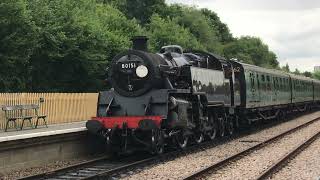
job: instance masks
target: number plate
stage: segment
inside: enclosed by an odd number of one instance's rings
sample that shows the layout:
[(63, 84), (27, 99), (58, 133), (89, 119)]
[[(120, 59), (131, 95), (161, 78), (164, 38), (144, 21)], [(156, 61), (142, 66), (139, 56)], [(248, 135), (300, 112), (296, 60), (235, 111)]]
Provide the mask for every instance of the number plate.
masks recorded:
[(121, 65), (121, 69), (135, 69), (137, 67), (136, 63), (131, 62), (129, 63), (122, 63)]

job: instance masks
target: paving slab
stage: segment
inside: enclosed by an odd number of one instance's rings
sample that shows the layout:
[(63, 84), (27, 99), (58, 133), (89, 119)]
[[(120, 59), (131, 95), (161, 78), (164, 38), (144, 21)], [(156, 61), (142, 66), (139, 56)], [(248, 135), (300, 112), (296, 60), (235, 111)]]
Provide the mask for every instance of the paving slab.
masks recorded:
[(26, 129), (20, 130), (10, 129), (8, 132), (0, 131), (0, 143), (2, 142), (9, 141), (25, 139), (38, 137), (56, 135), (61, 134), (78, 132), (87, 130), (85, 126), (86, 121), (79, 121), (81, 122), (66, 123), (60, 124), (48, 125), (48, 129), (44, 126), (39, 126), (38, 128), (34, 129)]

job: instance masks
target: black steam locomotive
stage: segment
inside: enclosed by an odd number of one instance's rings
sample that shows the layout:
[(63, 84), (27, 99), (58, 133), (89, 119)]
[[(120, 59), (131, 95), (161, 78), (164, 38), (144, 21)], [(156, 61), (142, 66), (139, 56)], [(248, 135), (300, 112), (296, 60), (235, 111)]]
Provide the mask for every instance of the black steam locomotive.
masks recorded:
[(98, 102), (97, 116), (88, 121), (86, 125), (89, 131), (104, 138), (107, 145), (115, 151), (119, 152), (137, 149), (147, 149), (154, 153), (162, 153), (165, 145), (174, 145), (183, 149), (191, 142), (200, 143), (206, 139), (213, 140), (217, 136), (232, 135), (235, 129), (243, 124), (250, 124), (255, 121), (272, 119), (285, 117), (288, 113), (305, 111), (320, 105), (320, 81), (242, 63), (224, 58), (212, 53), (197, 51), (184, 52), (180, 46), (173, 45), (164, 47), (156, 54), (147, 51), (147, 37), (135, 37), (133, 41), (133, 48), (114, 57), (109, 72), (109, 80), (113, 88), (109, 91), (100, 92)]

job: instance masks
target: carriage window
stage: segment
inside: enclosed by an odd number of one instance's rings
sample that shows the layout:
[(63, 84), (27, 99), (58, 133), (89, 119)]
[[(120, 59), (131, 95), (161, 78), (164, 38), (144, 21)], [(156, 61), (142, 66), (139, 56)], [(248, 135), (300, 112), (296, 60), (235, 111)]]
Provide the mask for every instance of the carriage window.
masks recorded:
[(298, 87), (299, 91), (301, 91), (302, 83), (302, 81), (299, 81)]
[(254, 75), (255, 74), (251, 73), (250, 74), (251, 88), (254, 89)]
[(260, 89), (260, 85), (259, 74), (256, 74), (257, 83), (258, 87), (258, 89)]
[(267, 77), (267, 90), (271, 90), (271, 86), (270, 77), (269, 75), (265, 76)]
[(262, 85), (262, 89), (265, 90), (266, 90), (265, 76), (266, 75), (261, 75)]

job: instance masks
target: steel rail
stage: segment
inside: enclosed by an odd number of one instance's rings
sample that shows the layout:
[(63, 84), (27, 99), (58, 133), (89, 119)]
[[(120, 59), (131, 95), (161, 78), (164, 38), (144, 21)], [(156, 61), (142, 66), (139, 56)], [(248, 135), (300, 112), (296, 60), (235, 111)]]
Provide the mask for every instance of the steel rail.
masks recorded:
[(194, 145), (183, 151), (179, 150), (166, 153), (167, 154), (158, 155), (158, 156), (136, 162), (116, 168), (112, 169), (106, 171), (89, 177), (83, 178), (81, 179), (108, 179), (113, 175), (123, 171), (128, 171), (128, 169), (133, 168), (140, 166), (142, 166), (142, 164), (145, 164), (170, 158), (171, 157), (177, 158), (178, 157), (187, 153), (194, 153), (194, 151), (197, 151), (210, 148), (214, 146), (223, 144), (230, 141), (238, 139), (245, 136), (249, 133), (253, 133), (262, 130), (267, 129), (279, 124), (281, 122), (276, 122), (274, 123), (270, 123), (265, 125), (260, 128), (257, 128), (253, 130), (249, 130), (241, 132), (237, 134), (234, 134), (235, 137), (224, 137), (221, 141), (217, 142), (208, 141), (203, 143), (199, 145)]
[[(103, 164), (103, 161), (107, 161), (111, 158), (105, 157), (99, 158), (62, 168), (48, 172), (38, 174), (21, 178), (21, 180), (42, 179), (54, 179), (65, 178), (86, 179), (97, 179), (103, 177), (108, 177), (110, 176), (131, 168), (142, 166), (149, 163), (153, 162), (160, 161), (167, 159), (174, 158), (185, 155), (187, 153), (192, 153), (213, 147), (244, 136), (249, 132), (243, 132), (242, 134), (240, 133), (234, 138), (230, 137), (226, 137), (218, 142), (212, 141), (208, 141), (203, 143), (199, 145), (195, 144), (188, 147), (185, 151), (179, 150), (170, 151), (164, 154), (155, 156), (148, 158), (143, 159), (128, 163), (124, 163), (120, 164), (110, 167), (111, 163), (105, 162), (104, 164), (110, 168), (103, 168), (102, 165), (99, 166), (99, 169), (95, 168), (98, 163)], [(77, 171), (85, 171), (85, 173), (81, 172), (77, 174)], [(271, 128), (268, 125), (267, 128)]]
[(285, 136), (293, 133), (316, 122), (320, 120), (320, 117), (314, 119), (296, 127), (286, 131), (269, 139), (251, 147), (245, 150), (235, 154), (229, 157), (209, 166), (202, 169), (183, 178), (185, 180), (197, 179), (204, 176), (209, 173), (224, 167), (230, 163), (236, 160), (241, 159), (241, 157), (245, 156), (268, 145)]
[(276, 162), (266, 170), (259, 175), (256, 179), (259, 180), (267, 179), (267, 178), (272, 176), (274, 174), (290, 161), (290, 159), (292, 159), (295, 157), (308, 147), (315, 141), (320, 137), (320, 132), (318, 132), (310, 138), (305, 141), (299, 145), (287, 154), (285, 155)]
[(126, 171), (126, 172), (130, 169), (134, 169), (138, 167), (143, 167), (151, 163), (154, 163), (168, 159), (177, 158), (185, 155), (188, 153), (194, 153), (201, 150), (209, 148), (218, 144), (222, 144), (224, 142), (229, 140), (225, 140), (221, 142), (216, 142), (208, 141), (198, 145), (196, 144), (193, 145), (184, 150), (176, 150), (167, 152), (167, 153), (155, 156), (141, 160), (111, 169), (98, 173), (94, 174), (94, 175), (82, 178), (81, 177), (82, 180), (87, 179), (85, 180), (92, 179), (107, 179), (111, 177), (113, 175)]
[(98, 179), (102, 177), (109, 177), (114, 174), (124, 171), (131, 168), (142, 166), (151, 162), (159, 161), (173, 157), (176, 158), (187, 153), (194, 153), (195, 151), (199, 151), (219, 145), (242, 137), (248, 134), (256, 132), (265, 129), (271, 128), (280, 123), (269, 123), (259, 128), (247, 130), (238, 133), (231, 137), (225, 137), (219, 141), (208, 141), (203, 143), (199, 145), (194, 145), (189, 147), (183, 151), (179, 150), (171, 151), (167, 153), (149, 158), (142, 159), (125, 163), (125, 162), (120, 163), (114, 162), (108, 162), (111, 158), (104, 157), (91, 160), (55, 170), (38, 174), (20, 178), (24, 180), (37, 179), (64, 179), (68, 178), (81, 179)]
[(20, 180), (24, 180), (39, 179), (47, 177), (50, 177), (52, 175), (65, 172), (70, 170), (87, 166), (91, 165), (91, 164), (106, 160), (108, 160), (108, 158), (107, 156), (103, 156), (103, 157), (93, 159), (83, 162), (75, 164), (65, 167), (61, 168), (46, 172), (37, 174), (24, 177), (20, 178), (17, 179)]
[(98, 179), (109, 179), (112, 175), (120, 172), (132, 168), (145, 164), (150, 163), (159, 159), (159, 158), (160, 157), (157, 156), (153, 157), (145, 159), (135, 162), (118, 167), (102, 172), (89, 176), (88, 177), (80, 178), (81, 180)]
[(127, 169), (146, 164), (160, 160), (167, 159), (171, 157), (175, 158), (186, 153), (193, 153), (194, 151), (201, 150), (205, 148), (209, 148), (213, 146), (225, 142), (223, 141), (218, 143), (209, 141), (199, 145), (194, 145), (189, 147), (185, 151), (177, 150), (168, 152), (164, 154), (146, 158), (144, 157), (137, 160), (132, 160), (131, 157), (127, 158), (130, 161), (125, 161), (125, 158), (118, 161), (109, 161), (112, 159), (106, 156), (99, 158), (94, 159), (66, 167), (47, 172), (20, 178), (20, 180), (45, 179), (64, 179), (68, 178), (81, 179), (93, 179), (97, 177), (104, 176), (108, 176)]
[[(116, 164), (116, 161), (112, 162), (108, 162), (109, 158), (107, 156), (87, 161), (66, 167), (47, 172), (29, 176), (20, 178), (20, 180), (44, 179), (52, 178), (56, 179), (63, 178), (71, 178), (82, 179), (93, 179), (102, 176), (109, 176), (118, 172), (131, 168), (159, 160), (167, 159), (171, 157), (178, 157), (186, 153), (193, 153), (194, 151), (201, 150), (205, 148), (209, 148), (213, 146), (224, 142), (225, 141), (219, 142), (209, 142), (211, 141), (198, 145), (194, 145), (189, 147), (185, 151), (177, 150), (168, 152), (164, 154), (142, 159), (142, 160), (133, 161), (128, 163)], [(77, 171), (83, 171), (84, 169), (85, 173), (81, 172), (77, 174)], [(95, 168), (95, 166), (99, 166), (99, 169)], [(116, 165), (111, 166), (113, 162)], [(107, 166), (107, 168), (104, 168), (103, 165)], [(72, 176), (68, 177), (70, 173)], [(224, 140), (227, 141), (229, 140)]]

